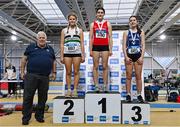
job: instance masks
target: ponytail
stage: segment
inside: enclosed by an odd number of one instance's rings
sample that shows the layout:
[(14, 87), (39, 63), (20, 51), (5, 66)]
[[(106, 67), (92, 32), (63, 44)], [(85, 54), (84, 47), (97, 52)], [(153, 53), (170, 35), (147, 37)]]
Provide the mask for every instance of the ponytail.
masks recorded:
[[(78, 27), (76, 23), (75, 28), (75, 33), (77, 36), (78, 32)], [(69, 29), (70, 25), (68, 23), (66, 35), (67, 34), (69, 33)]]
[(139, 28), (139, 25), (137, 25), (137, 33), (141, 34), (142, 30)]

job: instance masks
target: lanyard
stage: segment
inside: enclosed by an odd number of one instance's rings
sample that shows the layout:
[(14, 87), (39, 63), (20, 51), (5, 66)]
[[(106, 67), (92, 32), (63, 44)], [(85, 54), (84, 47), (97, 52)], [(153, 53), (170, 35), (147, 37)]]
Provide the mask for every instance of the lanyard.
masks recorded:
[(137, 33), (136, 32), (134, 37), (133, 38), (133, 34), (131, 29), (130, 32), (132, 40), (132, 44), (135, 44), (135, 41)]
[[(103, 22), (96, 21), (96, 22), (98, 25), (99, 30), (101, 31), (104, 23), (104, 20), (101, 21)], [(102, 23), (101, 27), (100, 24), (100, 23)]]

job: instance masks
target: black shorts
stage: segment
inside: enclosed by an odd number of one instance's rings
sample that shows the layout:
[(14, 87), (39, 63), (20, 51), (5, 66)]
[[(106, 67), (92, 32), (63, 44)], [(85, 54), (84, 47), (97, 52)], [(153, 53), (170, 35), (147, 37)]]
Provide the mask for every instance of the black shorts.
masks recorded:
[(64, 54), (64, 57), (81, 57), (81, 54)]
[(133, 62), (136, 62), (141, 56), (141, 52), (137, 54), (128, 54), (127, 52), (127, 56), (132, 59)]
[(92, 51), (109, 51), (109, 46), (107, 45), (93, 45)]

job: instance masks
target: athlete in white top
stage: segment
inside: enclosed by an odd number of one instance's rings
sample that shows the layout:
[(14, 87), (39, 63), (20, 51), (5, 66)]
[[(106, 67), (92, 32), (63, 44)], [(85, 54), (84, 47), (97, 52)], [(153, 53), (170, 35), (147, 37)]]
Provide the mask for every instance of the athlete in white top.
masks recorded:
[[(60, 59), (61, 63), (65, 64), (66, 72), (66, 83), (68, 87), (68, 89), (66, 95), (67, 97), (74, 96), (72, 97), (76, 97), (78, 96), (77, 89), (79, 81), (80, 76), (79, 73), (80, 63), (82, 63), (85, 61), (84, 50), (84, 40), (83, 33), (82, 29), (78, 28), (77, 25), (77, 15), (74, 13), (70, 13), (68, 16), (68, 20), (69, 26), (68, 24), (67, 28), (64, 28), (61, 33), (61, 39), (60, 46), (61, 52)], [(71, 80), (72, 70), (72, 66), (73, 64), (74, 76), (74, 91), (75, 92), (71, 93)]]

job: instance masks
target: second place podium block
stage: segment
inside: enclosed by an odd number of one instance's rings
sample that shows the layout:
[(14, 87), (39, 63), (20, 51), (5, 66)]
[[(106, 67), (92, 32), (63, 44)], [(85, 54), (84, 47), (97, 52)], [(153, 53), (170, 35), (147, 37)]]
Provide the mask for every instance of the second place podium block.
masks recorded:
[(82, 98), (78, 97), (80, 98), (68, 98), (62, 97), (58, 96), (60, 97), (56, 97), (53, 102), (53, 123), (84, 123), (84, 97)]
[(121, 99), (120, 94), (119, 92), (101, 93), (87, 92), (85, 98), (85, 119), (86, 123), (121, 123)]

